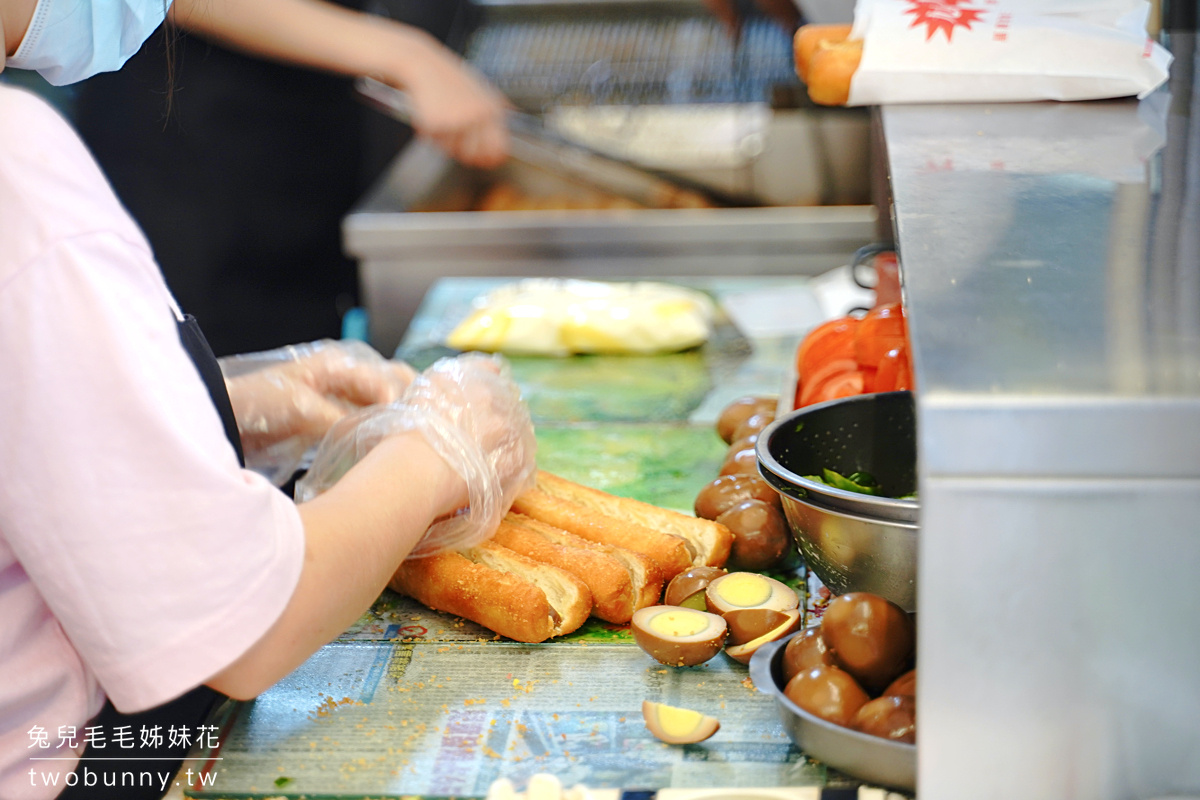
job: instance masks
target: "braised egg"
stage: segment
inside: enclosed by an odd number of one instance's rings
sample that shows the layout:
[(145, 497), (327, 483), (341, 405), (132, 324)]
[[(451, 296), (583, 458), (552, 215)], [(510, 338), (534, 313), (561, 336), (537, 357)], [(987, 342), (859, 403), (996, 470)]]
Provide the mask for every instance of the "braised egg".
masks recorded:
[(852, 675), (864, 688), (873, 693), (879, 693), (908, 668), (915, 649), (914, 627), (909, 615), (896, 605), (877, 595), (864, 592), (853, 592), (834, 598), (825, 610), (821, 628), (825, 644), (833, 653), (837, 665)]
[(859, 709), (869, 701), (869, 696), (850, 674), (832, 665), (820, 665), (812, 669), (798, 674), (787, 683), (784, 690), (785, 696), (802, 709), (820, 718), (841, 726), (849, 726), (853, 721)]
[(716, 614), (680, 606), (661, 605), (642, 608), (635, 612), (631, 621), (631, 631), (637, 644), (647, 653), (661, 663), (673, 666), (691, 666), (708, 661), (721, 651), (727, 632), (727, 625), (724, 619)]
[(795, 591), (778, 580), (752, 572), (732, 572), (712, 581), (706, 589), (706, 600), (708, 608), (717, 613), (723, 614), (739, 609), (766, 608), (782, 611), (798, 608), (799, 598)]
[(710, 582), (716, 578), (727, 574), (726, 570), (717, 567), (703, 566), (694, 566), (678, 574), (668, 583), (663, 599), (664, 605), (683, 606), (703, 611), (707, 610), (704, 592)]
[(891, 740), (915, 744), (916, 736), (915, 709), (915, 697), (908, 695), (886, 695), (869, 701), (861, 706), (856, 713), (851, 726), (861, 732)]
[(810, 670), (818, 665), (834, 664), (833, 655), (827, 649), (819, 627), (807, 629), (790, 640), (784, 648), (783, 665), (785, 680), (789, 680), (801, 672)]
[(748, 664), (754, 653), (763, 645), (783, 638), (798, 629), (802, 621), (800, 609), (793, 609), (782, 611), (766, 608), (733, 610), (723, 615), (729, 630), (725, 651), (728, 656), (741, 663)]
[(717, 420), (716, 427), (718, 435), (728, 444), (734, 440), (734, 433), (746, 420), (755, 415), (764, 412), (774, 413), (778, 403), (775, 398), (752, 396), (746, 396), (733, 401), (723, 409)]

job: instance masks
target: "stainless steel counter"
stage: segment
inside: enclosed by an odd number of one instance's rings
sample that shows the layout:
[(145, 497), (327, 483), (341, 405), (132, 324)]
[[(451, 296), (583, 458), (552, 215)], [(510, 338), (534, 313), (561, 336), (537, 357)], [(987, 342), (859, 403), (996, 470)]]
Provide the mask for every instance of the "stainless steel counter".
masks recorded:
[[(565, 179), (514, 162), (487, 176), (452, 164), (429, 145), (417, 143), (398, 159), (391, 171), (343, 222), (345, 249), (359, 259), (364, 298), (371, 315), (371, 340), (383, 353), (393, 350), (426, 290), (441, 277), (512, 277), (543, 276), (630, 279), (710, 276), (815, 275), (846, 263), (856, 249), (871, 240), (875, 229), (875, 209), (871, 206), (792, 206), (708, 209), (492, 211), (466, 211), (481, 182), (499, 179), (553, 193), (580, 189)], [(414, 206), (439, 210), (408, 212)]]
[(922, 522), (920, 577), (919, 795), (925, 800), (1010, 797), (1099, 800), (1200, 792), (1200, 407), (1200, 107), (1193, 105), (1191, 40), (1178, 40), (1172, 89), (1139, 102), (884, 108), (882, 115), (891, 181), (894, 227), (901, 256), (917, 376)]

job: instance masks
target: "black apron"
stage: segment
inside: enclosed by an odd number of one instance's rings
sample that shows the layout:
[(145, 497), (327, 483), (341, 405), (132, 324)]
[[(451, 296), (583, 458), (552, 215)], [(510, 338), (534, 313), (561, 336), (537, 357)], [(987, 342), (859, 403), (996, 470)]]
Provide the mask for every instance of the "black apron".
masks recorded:
[[(408, 129), (359, 100), (351, 79), (247, 56), (165, 25), (119, 71), (102, 73), (76, 86), (74, 123), (124, 205), (139, 224), (179, 305), (203, 320), (208, 342), (218, 356), (246, 353), (325, 338), (340, 338), (343, 312), (360, 303), (357, 262), (343, 251), (341, 220), (379, 178), (410, 135)], [(340, 5), (363, 10), (381, 6), (393, 17), (426, 28), (436, 36), (461, 38), (469, 17), (467, 0), (334, 0)], [(168, 81), (175, 87), (168, 108)]]
[[(59, 800), (156, 800), (162, 796), (160, 777), (169, 772), (172, 783), (190, 747), (184, 746), (171, 747), (168, 732), (171, 727), (185, 728), (193, 741), (198, 729), (224, 696), (208, 687), (201, 686), (172, 701), (152, 709), (132, 714), (122, 714), (107, 701), (97, 717), (88, 722), (87, 726), (98, 726), (105, 739), (105, 746), (100, 749), (88, 748), (76, 769), (76, 783), (59, 796)], [(231, 404), (217, 360), (194, 318), (189, 314), (178, 325), (180, 340), (202, 379), (222, 420), (226, 436), (235, 449), (240, 463), (244, 466), (244, 456)], [(112, 740), (117, 727), (128, 726), (132, 733), (134, 748), (121, 750)], [(158, 747), (142, 747), (141, 730), (159, 727), (163, 744)], [(121, 786), (123, 773), (132, 773), (135, 785), (144, 772), (154, 776), (153, 786)], [(115, 757), (137, 759), (117, 761), (87, 760)], [(85, 769), (92, 773), (88, 780), (93, 785), (85, 786)], [(105, 786), (105, 777), (117, 785)]]

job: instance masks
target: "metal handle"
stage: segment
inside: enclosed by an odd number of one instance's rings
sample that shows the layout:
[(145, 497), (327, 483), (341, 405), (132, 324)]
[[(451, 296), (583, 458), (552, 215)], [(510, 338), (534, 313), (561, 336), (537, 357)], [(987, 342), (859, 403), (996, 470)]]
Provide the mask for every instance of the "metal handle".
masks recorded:
[[(632, 200), (651, 208), (679, 206), (683, 200), (693, 200), (686, 205), (706, 204), (730, 207), (758, 206), (753, 200), (728, 194), (691, 180), (665, 173), (593, 150), (546, 129), (539, 118), (525, 113), (513, 111), (508, 113), (508, 126), (512, 142), (509, 155), (516, 160)], [(356, 90), (380, 110), (409, 125), (413, 125), (414, 115), (411, 100), (407, 93), (364, 75), (355, 80)]]
[(865, 289), (876, 289), (875, 276), (873, 268), (870, 273), (872, 277), (869, 283), (860, 275), (859, 267), (868, 265), (873, 258), (885, 252), (891, 252), (895, 250), (895, 245), (891, 242), (878, 242), (864, 246), (855, 251), (850, 262), (851, 277), (858, 286)]

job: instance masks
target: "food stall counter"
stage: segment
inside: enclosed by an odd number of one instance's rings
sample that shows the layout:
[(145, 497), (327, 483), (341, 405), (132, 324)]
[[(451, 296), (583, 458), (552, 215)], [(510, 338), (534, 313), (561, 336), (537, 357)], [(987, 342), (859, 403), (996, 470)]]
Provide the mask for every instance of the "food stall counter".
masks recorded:
[[(1200, 586), (1194, 575), (1200, 548), (1200, 263), (1197, 259), (1196, 115), (1189, 69), (1178, 69), (1170, 87), (1139, 101), (884, 107), (881, 113), (892, 195), (891, 219), (900, 256), (916, 373), (921, 527), (919, 566), (919, 794), (927, 800), (970, 797), (1089, 798), (1147, 797), (1200, 791), (1200, 686), (1194, 666), (1200, 662)], [(1176, 67), (1191, 65), (1190, 52), (1177, 51)]]
[[(696, 667), (665, 667), (637, 646), (627, 627), (591, 620), (576, 632), (541, 644), (521, 644), (387, 590), (365, 617), (253, 703), (227, 703), (212, 722), (219, 727), (219, 748), (195, 751), (188, 767), (206, 779), (191, 781), (184, 794), (196, 798), (304, 797), (482, 797), (496, 778), (507, 777), (521, 792), (534, 773), (554, 773), (566, 788), (578, 783), (597, 789), (776, 787), (859, 788), (860, 783), (812, 759), (792, 745), (772, 696), (756, 690), (746, 666), (722, 655)], [(713, 425), (728, 401), (745, 394), (776, 395), (786, 379), (799, 337), (824, 315), (807, 278), (713, 278), (679, 280), (712, 296), (722, 309), (707, 342), (699, 348), (658, 356), (512, 357), (509, 361), (536, 423), (539, 467), (591, 486), (690, 513), (696, 492), (715, 477), (727, 449)], [(505, 282), (502, 278), (446, 278), (432, 285), (396, 354), (420, 369), (449, 352), (442, 342), (479, 296)], [(642, 720), (642, 701), (648, 700), (699, 710), (721, 722), (718, 733), (699, 744), (671, 745), (654, 738)], [(802, 567), (779, 573), (810, 604), (822, 598)]]

